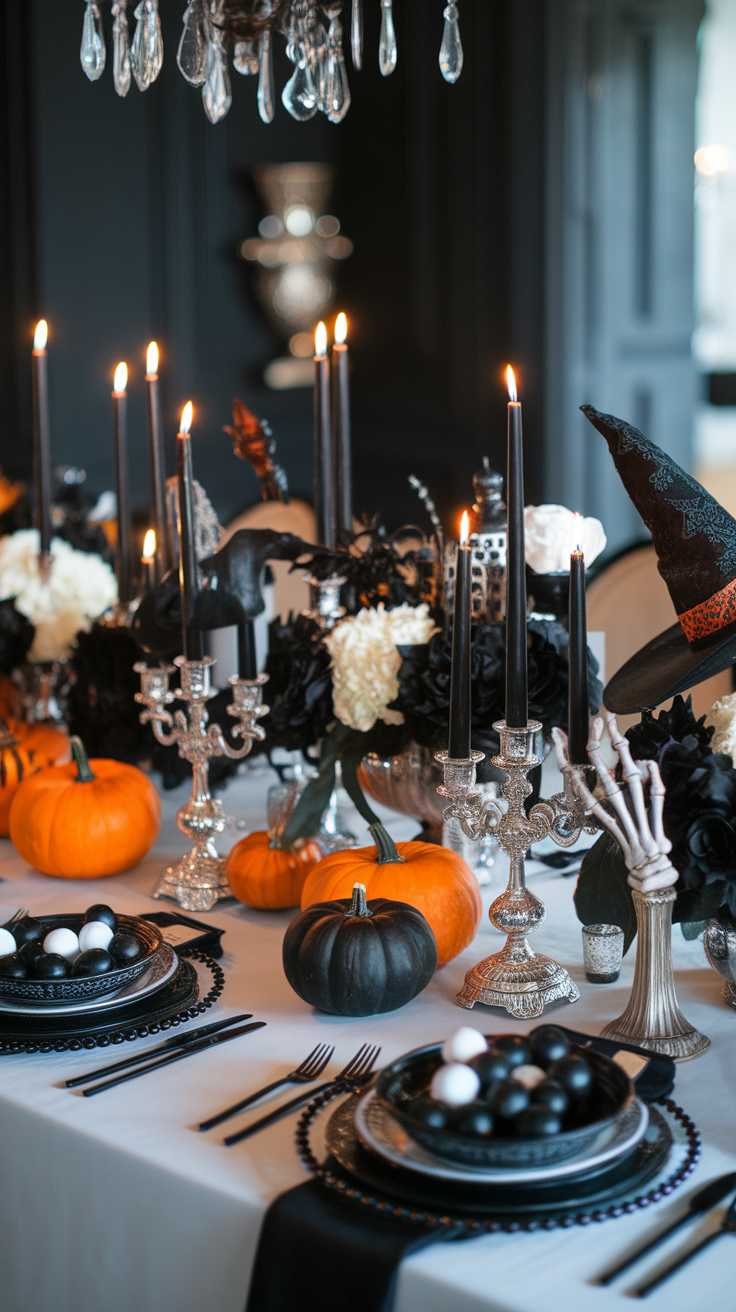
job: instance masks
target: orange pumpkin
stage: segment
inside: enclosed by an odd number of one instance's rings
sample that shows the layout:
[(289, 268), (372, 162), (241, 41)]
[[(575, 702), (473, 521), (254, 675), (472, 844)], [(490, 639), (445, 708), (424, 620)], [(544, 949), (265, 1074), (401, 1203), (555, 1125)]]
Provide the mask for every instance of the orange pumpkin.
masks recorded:
[(53, 766), (27, 778), (18, 786), (10, 808), (10, 836), (20, 855), (31, 865), (46, 874), (67, 878), (94, 878), (120, 873), (135, 865), (147, 853), (159, 833), (161, 809), (160, 798), (152, 781), (139, 768), (113, 760), (97, 759), (88, 762), (81, 740), (72, 736), (71, 745), (74, 760), (67, 764)]
[(50, 724), (29, 725), (21, 721), (0, 719), (0, 837), (8, 837), (10, 807), (17, 788), (23, 779), (56, 763), (69, 750), (69, 741), (66, 734)]
[(478, 881), (460, 855), (440, 846), (417, 841), (394, 844), (382, 825), (375, 824), (369, 827), (376, 847), (342, 849), (329, 854), (313, 869), (304, 886), (301, 903), (302, 911), (313, 904), (351, 897), (354, 883), (364, 884), (368, 900), (383, 898), (408, 904), (422, 913), (434, 932), (438, 950), (438, 966), (444, 965), (466, 948), (475, 936), (481, 920), (482, 906)]
[(316, 840), (308, 839), (300, 847), (288, 848), (272, 846), (268, 831), (255, 831), (235, 845), (227, 858), (226, 875), (236, 898), (250, 907), (267, 910), (284, 909), (298, 905), (306, 878), (323, 855)]

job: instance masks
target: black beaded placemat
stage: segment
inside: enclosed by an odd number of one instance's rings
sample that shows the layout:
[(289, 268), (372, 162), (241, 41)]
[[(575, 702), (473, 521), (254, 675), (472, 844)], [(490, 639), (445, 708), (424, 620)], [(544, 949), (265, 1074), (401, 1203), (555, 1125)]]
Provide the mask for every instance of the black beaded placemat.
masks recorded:
[[(196, 1018), (208, 1010), (223, 992), (225, 978), (221, 966), (205, 953), (190, 948), (174, 976), (158, 991), (113, 1011), (86, 1011), (77, 1015), (13, 1016), (7, 1013), (0, 1014), (0, 1055), (102, 1048), (157, 1034)], [(193, 962), (198, 962), (208, 974), (201, 983), (209, 988), (202, 997), (198, 972)]]

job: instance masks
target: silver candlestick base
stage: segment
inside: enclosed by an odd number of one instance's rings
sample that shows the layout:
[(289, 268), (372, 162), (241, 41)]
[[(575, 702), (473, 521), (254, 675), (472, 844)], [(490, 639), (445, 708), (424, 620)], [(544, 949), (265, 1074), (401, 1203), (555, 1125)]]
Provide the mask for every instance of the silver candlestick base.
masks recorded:
[(484, 755), (474, 751), (467, 760), (451, 759), (444, 751), (435, 757), (444, 768), (445, 784), (437, 790), (452, 801), (445, 813), (446, 819), (458, 819), (471, 839), (492, 833), (509, 858), (510, 869), (508, 887), (492, 904), (489, 914), (492, 925), (509, 935), (503, 949), (475, 965), (467, 974), (464, 985), (454, 1001), (469, 1010), (476, 1002), (503, 1007), (518, 1019), (538, 1018), (546, 1005), (564, 998), (574, 1003), (581, 995), (566, 970), (551, 958), (532, 952), (526, 935), (542, 924), (547, 914), (541, 901), (526, 888), (524, 858), (530, 847), (550, 835), (561, 847), (573, 845), (588, 821), (567, 777), (564, 792), (534, 805), (527, 816), (523, 801), (533, 792), (526, 775), (542, 760), (534, 751), (535, 737), (543, 726), (533, 720), (518, 730), (498, 721), (494, 726), (500, 737), (500, 754), (492, 760), (507, 776), (499, 788), (499, 800), (485, 799), (474, 789), (477, 764)]
[(697, 1057), (710, 1046), (710, 1040), (687, 1021), (679, 1007), (676, 996), (672, 961), (671, 942), (673, 905), (677, 896), (673, 886), (645, 892), (632, 890), (638, 933), (634, 981), (628, 1005), (622, 1015), (607, 1025), (601, 1032), (602, 1037), (633, 1044), (680, 1061)]
[[(232, 676), (233, 701), (226, 711), (239, 721), (232, 734), (244, 739), (242, 748), (232, 749), (217, 725), (209, 724), (206, 703), (215, 692), (210, 686), (211, 657), (190, 661), (179, 655), (172, 666), (149, 667), (141, 661), (133, 667), (140, 674), (142, 691), (136, 694), (136, 700), (147, 708), (140, 715), (141, 724), (151, 722), (156, 739), (165, 746), (177, 744), (180, 756), (192, 764), (193, 782), (191, 797), (177, 812), (177, 827), (195, 843), (192, 850), (164, 871), (153, 892), (152, 897), (171, 896), (184, 910), (199, 911), (212, 909), (218, 899), (233, 896), (225, 875), (225, 859), (217, 852), (216, 837), (226, 827), (227, 819), (219, 801), (211, 796), (208, 783), (209, 759), (223, 754), (231, 759), (242, 759), (250, 752), (253, 740), (263, 740), (266, 734), (257, 721), (269, 711), (262, 703), (262, 688), (268, 677), (260, 674), (253, 681)], [(187, 711), (178, 710), (172, 715), (166, 708), (176, 697), (187, 702)], [(178, 667), (182, 687), (170, 692), (169, 679)]]

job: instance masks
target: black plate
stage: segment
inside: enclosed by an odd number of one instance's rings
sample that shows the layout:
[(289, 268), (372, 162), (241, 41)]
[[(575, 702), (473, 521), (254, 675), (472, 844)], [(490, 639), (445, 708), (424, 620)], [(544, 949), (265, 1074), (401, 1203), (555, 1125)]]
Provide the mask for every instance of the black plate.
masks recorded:
[(542, 1167), (561, 1162), (583, 1151), (594, 1142), (602, 1130), (627, 1111), (635, 1096), (633, 1084), (623, 1069), (608, 1057), (589, 1048), (571, 1045), (570, 1054), (583, 1057), (591, 1068), (596, 1111), (595, 1119), (545, 1138), (517, 1138), (493, 1136), (486, 1139), (463, 1135), (449, 1129), (436, 1129), (422, 1124), (409, 1112), (413, 1099), (426, 1092), (435, 1072), (442, 1065), (441, 1044), (424, 1046), (402, 1056), (381, 1071), (375, 1081), (376, 1096), (410, 1136), (433, 1153), (455, 1163), (477, 1167)]
[(643, 1190), (662, 1171), (674, 1142), (673, 1134), (667, 1119), (656, 1107), (650, 1105), (650, 1123), (644, 1139), (624, 1158), (563, 1181), (532, 1182), (527, 1185), (499, 1185), (460, 1183), (417, 1175), (386, 1162), (362, 1146), (354, 1126), (354, 1110), (365, 1089), (345, 1101), (332, 1113), (326, 1131), (326, 1145), (330, 1155), (327, 1165), (363, 1185), (415, 1207), (427, 1207), (469, 1216), (517, 1217), (525, 1221), (562, 1214), (596, 1210), (616, 1202), (623, 1196)]
[[(145, 953), (134, 962), (101, 975), (47, 980), (28, 978), (20, 980), (0, 977), (0, 995), (13, 1001), (46, 1006), (54, 1003), (65, 1004), (104, 996), (134, 981), (147, 968), (162, 942), (162, 934), (158, 927), (141, 918), (116, 914), (116, 929), (132, 934), (144, 945)], [(50, 931), (57, 928), (70, 928), (78, 935), (84, 922), (84, 913), (74, 914), (58, 914), (35, 917)]]

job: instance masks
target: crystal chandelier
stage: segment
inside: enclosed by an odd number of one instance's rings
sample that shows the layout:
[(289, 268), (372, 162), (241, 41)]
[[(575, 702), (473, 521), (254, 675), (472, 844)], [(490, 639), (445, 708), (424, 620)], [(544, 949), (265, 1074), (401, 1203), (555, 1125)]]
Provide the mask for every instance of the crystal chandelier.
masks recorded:
[[(188, 0), (182, 17), (183, 27), (177, 53), (177, 65), (190, 85), (201, 87), (205, 111), (212, 124), (226, 116), (232, 102), (230, 70), (258, 77), (257, 104), (262, 120), (270, 123), (274, 116), (273, 35), (285, 37), (287, 55), (294, 68), (280, 95), (284, 107), (297, 121), (306, 121), (321, 110), (335, 124), (343, 119), (352, 102), (343, 47), (342, 0), (204, 0)], [(127, 95), (132, 81), (143, 92), (160, 74), (164, 54), (158, 0), (141, 0), (134, 8), (135, 28), (131, 41), (127, 0), (111, 0), (114, 90), (121, 96)], [(92, 82), (104, 74), (107, 53), (100, 2), (85, 0), (80, 59), (84, 72)], [(463, 55), (457, 3), (452, 0), (443, 8), (444, 26), (439, 55), (439, 68), (446, 81), (454, 84), (462, 71)], [(397, 48), (391, 0), (371, 0), (382, 8), (378, 57), (381, 74), (388, 77), (397, 65)], [(363, 0), (351, 0), (350, 41), (353, 69), (361, 70), (363, 55)]]

